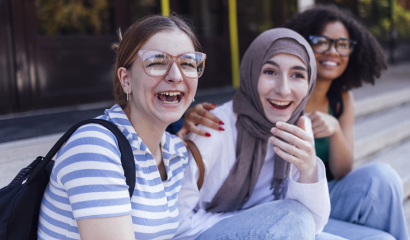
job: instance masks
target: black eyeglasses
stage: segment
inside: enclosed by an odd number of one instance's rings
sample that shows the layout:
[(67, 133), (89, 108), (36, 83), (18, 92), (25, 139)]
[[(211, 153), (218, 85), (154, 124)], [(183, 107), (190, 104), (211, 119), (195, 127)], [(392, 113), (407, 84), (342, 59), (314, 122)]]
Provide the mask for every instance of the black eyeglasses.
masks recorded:
[(353, 51), (355, 44), (356, 46), (356, 41), (349, 39), (342, 38), (338, 39), (332, 39), (325, 36), (321, 36), (311, 35), (309, 39), (312, 45), (312, 48), (315, 53), (324, 53), (328, 51), (331, 47), (334, 42), (336, 51), (341, 55), (339, 56), (350, 56), (350, 55)]

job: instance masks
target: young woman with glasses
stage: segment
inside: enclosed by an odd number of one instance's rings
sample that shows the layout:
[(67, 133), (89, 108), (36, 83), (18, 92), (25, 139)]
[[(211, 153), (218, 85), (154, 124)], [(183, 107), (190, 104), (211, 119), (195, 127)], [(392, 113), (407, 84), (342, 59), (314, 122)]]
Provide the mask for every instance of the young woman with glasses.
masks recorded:
[[(305, 39), (309, 41), (315, 54), (317, 69), (317, 79), (316, 84), (305, 108), (306, 115), (311, 119), (315, 138), (315, 147), (317, 156), (325, 163), (329, 185), (331, 205), (331, 211), (329, 223), (325, 226), (324, 231), (352, 239), (363, 239), (377, 233), (377, 229), (391, 234), (397, 239), (408, 239), (402, 204), (402, 184), (398, 175), (389, 165), (380, 163), (368, 164), (353, 171), (353, 143), (354, 103), (351, 89), (361, 87), (363, 83), (374, 83), (375, 79), (380, 76), (382, 70), (386, 69), (385, 57), (380, 46), (375, 38), (347, 12), (332, 6), (316, 6), (311, 9), (296, 15), (287, 22), (285, 26), (301, 34)], [(210, 112), (215, 106), (206, 103), (197, 106), (187, 112), (184, 121), (184, 125), (178, 135), (181, 136), (190, 131), (203, 136), (210, 133), (194, 125), (199, 123), (219, 131), (223, 130), (222, 122)], [(361, 228), (348, 222), (363, 225), (369, 228)]]
[(40, 210), (38, 233), (39, 239), (165, 239), (173, 238), (179, 224), (179, 212), (177, 206), (178, 196), (184, 169), (188, 161), (186, 148), (179, 138), (164, 131), (166, 127), (179, 119), (191, 103), (196, 92), (198, 81), (204, 71), (206, 54), (198, 52), (200, 44), (190, 27), (178, 17), (151, 16), (137, 21), (127, 30), (119, 43), (115, 45), (117, 49), (114, 83), (114, 91), (117, 104), (106, 110), (104, 115), (97, 117), (111, 122), (117, 125), (129, 142), (133, 151), (136, 171), (135, 187), (131, 200), (121, 164), (117, 140), (111, 132), (97, 124), (88, 124), (78, 129), (59, 152), (51, 174), (50, 182), (45, 191)]

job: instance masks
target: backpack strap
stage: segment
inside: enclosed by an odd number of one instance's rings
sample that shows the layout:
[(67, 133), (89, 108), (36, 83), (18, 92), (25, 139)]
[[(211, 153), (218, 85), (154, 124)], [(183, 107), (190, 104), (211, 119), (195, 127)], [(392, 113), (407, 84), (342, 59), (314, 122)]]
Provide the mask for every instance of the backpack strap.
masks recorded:
[(44, 169), (61, 148), (63, 145), (79, 127), (88, 124), (93, 124), (91, 123), (102, 125), (114, 134), (118, 142), (120, 153), (121, 151), (121, 160), (122, 166), (124, 170), (124, 175), (126, 179), (126, 182), (129, 187), (129, 194), (131, 198), (135, 187), (135, 178), (136, 180), (134, 158), (132, 149), (128, 140), (118, 128), (116, 125), (108, 121), (100, 119), (89, 119), (80, 122), (76, 124), (67, 131), (55, 144), (35, 169), (27, 181), (30, 182), (31, 179), (34, 179), (37, 174), (43, 169)]
[(205, 168), (201, 154), (199, 150), (194, 142), (190, 140), (186, 140), (185, 143), (186, 143), (188, 148), (191, 152), (197, 164), (199, 171), (199, 177), (197, 183), (198, 189), (200, 190), (202, 186), (204, 181), (205, 169)]

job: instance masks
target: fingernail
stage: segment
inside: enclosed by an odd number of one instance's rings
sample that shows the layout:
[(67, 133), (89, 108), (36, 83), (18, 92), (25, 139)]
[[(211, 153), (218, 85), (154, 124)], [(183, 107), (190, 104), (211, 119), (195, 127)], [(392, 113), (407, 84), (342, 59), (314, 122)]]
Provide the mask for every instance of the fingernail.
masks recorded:
[(222, 131), (226, 130), (220, 126), (218, 126), (218, 130)]
[(277, 132), (277, 128), (272, 128), (271, 132), (274, 134)]
[(216, 104), (214, 103), (211, 105), (214, 107), (216, 107)]
[(271, 143), (274, 143), (275, 139), (274, 137), (270, 137), (270, 139), (269, 139)]
[(210, 137), (211, 135), (212, 134), (206, 133), (205, 132), (205, 136)]
[(281, 127), (282, 125), (282, 123), (281, 122), (277, 122), (276, 125), (277, 127)]
[(220, 119), (219, 121), (219, 124), (224, 125), (224, 121), (223, 123)]

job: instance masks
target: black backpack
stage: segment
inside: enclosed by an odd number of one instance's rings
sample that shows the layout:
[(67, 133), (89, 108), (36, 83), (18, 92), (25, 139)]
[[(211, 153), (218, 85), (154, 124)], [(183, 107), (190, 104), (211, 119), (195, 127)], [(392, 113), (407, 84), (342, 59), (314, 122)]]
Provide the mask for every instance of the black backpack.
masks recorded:
[(27, 167), (22, 169), (9, 185), (0, 190), (0, 240), (36, 240), (40, 207), (44, 192), (48, 183), (54, 162), (52, 159), (62, 146), (69, 138), (80, 126), (91, 123), (100, 124), (109, 130), (116, 136), (121, 154), (121, 161), (129, 191), (130, 197), (132, 196), (135, 185), (135, 167), (133, 153), (130, 144), (126, 138), (116, 125), (108, 121), (97, 119), (89, 119), (78, 123), (72, 127), (61, 137), (44, 158), (40, 156)]

